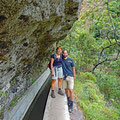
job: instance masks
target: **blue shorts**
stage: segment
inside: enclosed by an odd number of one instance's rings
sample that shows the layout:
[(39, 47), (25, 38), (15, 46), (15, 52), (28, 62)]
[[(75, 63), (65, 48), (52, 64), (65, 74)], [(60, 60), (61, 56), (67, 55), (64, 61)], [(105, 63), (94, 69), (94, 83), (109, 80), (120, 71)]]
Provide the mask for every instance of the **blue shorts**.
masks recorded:
[(56, 79), (57, 80), (59, 78), (63, 78), (63, 71), (62, 67), (53, 67), (54, 76), (52, 76), (52, 79)]

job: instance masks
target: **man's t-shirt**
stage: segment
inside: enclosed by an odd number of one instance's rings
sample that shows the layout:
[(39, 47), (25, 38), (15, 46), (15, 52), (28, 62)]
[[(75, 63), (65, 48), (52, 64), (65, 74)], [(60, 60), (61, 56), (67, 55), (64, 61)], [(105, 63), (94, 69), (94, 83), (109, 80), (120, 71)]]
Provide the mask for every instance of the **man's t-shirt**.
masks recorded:
[(56, 54), (52, 54), (54, 55), (50, 55), (52, 56), (50, 57), (54, 59), (53, 66), (54, 68), (54, 66), (57, 67), (62, 67), (62, 54), (60, 54), (60, 58), (57, 58)]
[(66, 76), (72, 76), (73, 78), (73, 71), (72, 67), (76, 66), (75, 65), (72, 59), (70, 58), (64, 59), (63, 57), (62, 62), (63, 74)]

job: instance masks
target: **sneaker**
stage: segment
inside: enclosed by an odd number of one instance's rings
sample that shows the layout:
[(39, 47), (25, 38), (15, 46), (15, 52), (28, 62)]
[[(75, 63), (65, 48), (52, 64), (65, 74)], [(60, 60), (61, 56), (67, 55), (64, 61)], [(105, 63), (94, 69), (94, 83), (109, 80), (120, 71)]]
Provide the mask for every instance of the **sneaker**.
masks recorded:
[(63, 97), (64, 93), (61, 91), (63, 90), (58, 90), (58, 94), (62, 95)]
[(51, 97), (54, 98), (55, 98), (55, 93), (53, 92), (51, 92)]

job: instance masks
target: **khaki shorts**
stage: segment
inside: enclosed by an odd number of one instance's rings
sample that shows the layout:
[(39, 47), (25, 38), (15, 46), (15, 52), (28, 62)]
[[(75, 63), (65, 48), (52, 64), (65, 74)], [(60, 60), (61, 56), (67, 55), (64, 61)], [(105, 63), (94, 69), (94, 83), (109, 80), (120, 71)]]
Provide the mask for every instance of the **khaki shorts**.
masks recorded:
[(63, 78), (62, 83), (62, 88), (64, 89), (68, 88), (66, 89), (73, 89), (74, 87), (74, 78), (70, 76), (67, 76), (65, 80)]

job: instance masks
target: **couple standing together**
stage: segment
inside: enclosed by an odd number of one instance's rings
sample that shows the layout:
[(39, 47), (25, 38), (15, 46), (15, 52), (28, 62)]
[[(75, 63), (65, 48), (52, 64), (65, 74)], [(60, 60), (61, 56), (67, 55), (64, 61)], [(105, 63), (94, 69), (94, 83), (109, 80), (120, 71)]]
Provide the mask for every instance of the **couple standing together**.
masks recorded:
[(51, 97), (54, 98), (55, 98), (55, 93), (54, 88), (56, 80), (58, 80), (58, 94), (63, 95), (65, 94), (62, 91), (61, 87), (62, 85), (63, 90), (64, 88), (67, 96), (67, 97), (69, 112), (71, 113), (73, 110), (73, 90), (74, 86), (75, 74), (75, 67), (74, 63), (72, 59), (68, 57), (68, 53), (67, 50), (63, 50), (62, 52), (62, 48), (61, 46), (57, 47), (56, 52), (56, 53), (52, 55), (51, 54), (50, 66), (52, 78), (51, 89)]

